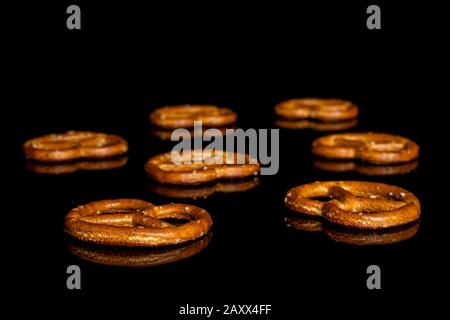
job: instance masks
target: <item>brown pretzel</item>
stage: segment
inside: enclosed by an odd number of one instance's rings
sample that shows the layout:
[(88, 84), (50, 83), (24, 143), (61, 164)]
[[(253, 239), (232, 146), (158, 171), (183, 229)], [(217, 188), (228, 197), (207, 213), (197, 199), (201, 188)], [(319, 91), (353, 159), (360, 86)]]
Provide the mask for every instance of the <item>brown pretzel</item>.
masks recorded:
[(275, 123), (278, 127), (285, 129), (291, 129), (295, 130), (310, 129), (314, 131), (326, 132), (327, 131), (337, 131), (346, 130), (354, 127), (358, 124), (358, 120), (354, 119), (345, 121), (331, 122), (327, 122), (311, 120), (295, 120), (277, 119)]
[(237, 116), (235, 112), (228, 108), (223, 108), (212, 105), (181, 105), (177, 106), (167, 106), (154, 110), (150, 115), (150, 122), (154, 125), (167, 129), (186, 128), (190, 128), (194, 126), (194, 121), (201, 121), (202, 125), (211, 127), (220, 126), (225, 126), (236, 122)]
[[(156, 206), (141, 200), (127, 199), (119, 199), (117, 200), (106, 200), (93, 202), (78, 207), (70, 211), (65, 218), (64, 228), (67, 233), (80, 240), (100, 244), (120, 246), (141, 247), (164, 246), (178, 244), (199, 238), (209, 231), (212, 221), (210, 215), (204, 210), (196, 206), (181, 204), (175, 204)], [(188, 220), (188, 222), (178, 225), (167, 222), (161, 219), (171, 219)]]
[(205, 150), (195, 150), (182, 155), (178, 159), (179, 163), (173, 162), (171, 152), (152, 157), (146, 162), (145, 169), (148, 175), (153, 179), (161, 183), (188, 185), (194, 185), (224, 179), (242, 178), (258, 174), (260, 167), (258, 163), (251, 163), (251, 158), (247, 155), (213, 150), (209, 153)]
[(67, 131), (69, 132), (58, 134), (51, 134), (32, 139), (24, 143), (23, 147), (26, 158), (46, 162), (70, 161), (82, 158), (90, 158), (94, 159), (111, 157), (120, 155), (126, 153), (128, 149), (127, 142), (119, 136), (101, 133), (77, 131)]
[(368, 230), (353, 230), (341, 228), (334, 228), (331, 226), (327, 226), (317, 219), (304, 219), (290, 216), (285, 218), (285, 221), (288, 227), (291, 227), (301, 231), (312, 232), (323, 232), (332, 240), (338, 242), (354, 245), (384, 245), (396, 243), (410, 239), (416, 235), (421, 224), (417, 222), (405, 226), (384, 230), (366, 231)]
[(277, 115), (287, 119), (313, 119), (323, 121), (329, 121), (333, 122), (347, 120), (357, 117), (358, 113), (358, 107), (349, 101), (338, 99), (301, 98), (303, 99), (293, 99), (282, 102), (275, 106), (275, 112)]
[(405, 174), (410, 172), (414, 170), (418, 167), (418, 160), (412, 161), (407, 163), (392, 165), (368, 165), (353, 161), (332, 161), (320, 159), (313, 159), (313, 166), (318, 169), (327, 171), (336, 172), (343, 172), (354, 171), (364, 175), (377, 176), (384, 176)]
[(254, 188), (259, 184), (259, 177), (243, 179), (237, 181), (224, 181), (216, 182), (212, 184), (196, 186), (180, 186), (168, 185), (157, 183), (148, 184), (148, 189), (151, 191), (167, 197), (176, 198), (187, 198), (196, 199), (201, 197), (205, 198), (217, 192), (222, 193), (244, 192)]
[[(381, 229), (403, 225), (419, 219), (420, 213), (420, 204), (417, 198), (410, 192), (398, 187), (380, 183), (353, 181), (331, 181), (327, 182), (317, 182), (299, 186), (288, 190), (285, 200), (286, 206), (293, 211), (312, 216), (321, 216), (330, 222), (347, 227), (362, 229)], [(324, 202), (313, 199), (320, 197), (329, 197), (332, 199)]]
[(370, 163), (377, 164), (390, 164), (404, 162), (408, 162), (415, 159), (419, 156), (419, 146), (414, 142), (404, 137), (382, 133), (346, 133), (329, 135), (319, 138), (312, 143), (312, 153), (325, 158), (346, 160), (357, 159)]
[(111, 249), (104, 247), (92, 246), (87, 246), (76, 243), (68, 243), (67, 247), (70, 252), (76, 256), (84, 260), (99, 264), (115, 266), (134, 267), (148, 267), (162, 265), (171, 263), (188, 258), (197, 254), (203, 250), (208, 244), (211, 238), (211, 233), (209, 233), (201, 238), (188, 243), (170, 247), (149, 249), (145, 248), (132, 249), (126, 248), (121, 250), (117, 248)]
[(55, 175), (71, 173), (81, 170), (95, 171), (96, 170), (106, 170), (119, 168), (125, 166), (129, 157), (123, 156), (116, 158), (111, 159), (95, 160), (91, 161), (87, 160), (81, 160), (63, 163), (45, 163), (33, 161), (27, 161), (26, 165), (27, 169), (33, 172), (41, 174), (50, 174)]

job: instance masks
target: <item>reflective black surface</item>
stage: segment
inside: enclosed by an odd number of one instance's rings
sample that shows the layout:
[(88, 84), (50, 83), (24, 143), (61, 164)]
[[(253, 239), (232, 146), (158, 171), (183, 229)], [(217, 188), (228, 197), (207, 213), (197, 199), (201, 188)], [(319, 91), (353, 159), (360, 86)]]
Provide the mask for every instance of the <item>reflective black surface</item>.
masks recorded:
[[(386, 27), (377, 34), (368, 33), (364, 26), (364, 5), (336, 10), (349, 19), (344, 22), (332, 14), (334, 7), (325, 15), (335, 18), (313, 21), (324, 12), (321, 8), (304, 8), (316, 13), (298, 26), (294, 9), (264, 10), (273, 20), (257, 15), (251, 10), (228, 10), (236, 15), (234, 24), (217, 13), (203, 15), (198, 12), (187, 16), (177, 9), (149, 7), (137, 11), (127, 7), (103, 9), (86, 5), (86, 28), (77, 34), (67, 32), (64, 27), (51, 31), (45, 45), (50, 49), (45, 66), (35, 61), (38, 71), (33, 75), (46, 75), (51, 81), (42, 88), (40, 76), (28, 81), (33, 84), (17, 105), (13, 126), (15, 194), (8, 215), (19, 234), (14, 241), (11, 265), (18, 274), (15, 287), (25, 291), (32, 286), (35, 298), (43, 291), (63, 301), (64, 309), (73, 312), (115, 313), (114, 308), (151, 318), (176, 320), (179, 307), (187, 303), (199, 305), (246, 304), (273, 304), (272, 319), (298, 318), (305, 313), (355, 315), (358, 308), (383, 312), (392, 306), (398, 313), (414, 306), (414, 301), (435, 293), (446, 278), (442, 257), (447, 253), (443, 216), (448, 211), (439, 196), (437, 182), (447, 169), (438, 163), (436, 133), (440, 133), (425, 90), (423, 60), (417, 50), (417, 33), (406, 31), (392, 16), (403, 12), (394, 8), (386, 13)], [(354, 171), (330, 172), (314, 168), (310, 150), (311, 142), (325, 132), (280, 129), (280, 169), (276, 176), (262, 176), (257, 186), (245, 192), (211, 194), (206, 198), (172, 199), (149, 190), (144, 165), (148, 157), (170, 150), (173, 144), (151, 135), (147, 116), (154, 107), (180, 103), (209, 103), (232, 108), (239, 114), (238, 128), (275, 128), (274, 105), (281, 100), (306, 96), (333, 97), (351, 100), (360, 107), (359, 124), (348, 131), (377, 131), (403, 135), (417, 142), (422, 147), (418, 167), (405, 175), (367, 176)], [(214, 221), (210, 243), (197, 254), (174, 263), (144, 268), (131, 268), (96, 264), (73, 255), (67, 248), (67, 237), (62, 230), (63, 217), (73, 207), (92, 201), (113, 198), (137, 198), (156, 204), (179, 202), (195, 204), (209, 211)], [(288, 188), (317, 180), (368, 180), (396, 185), (411, 191), (420, 199), (422, 210), (420, 228), (415, 236), (399, 243), (377, 246), (354, 246), (333, 241), (322, 234), (306, 233), (286, 226), (283, 199)], [(130, 143), (127, 165), (110, 170), (84, 171), (58, 175), (38, 174), (27, 169), (19, 146), (26, 140), (39, 135), (67, 130), (91, 130), (119, 134)], [(366, 286), (366, 267), (372, 264), (380, 265), (382, 273), (382, 291), (369, 291)], [(66, 267), (73, 263), (82, 269), (82, 290), (72, 291), (66, 289)], [(112, 18), (125, 14), (120, 26), (106, 24), (108, 12)]]

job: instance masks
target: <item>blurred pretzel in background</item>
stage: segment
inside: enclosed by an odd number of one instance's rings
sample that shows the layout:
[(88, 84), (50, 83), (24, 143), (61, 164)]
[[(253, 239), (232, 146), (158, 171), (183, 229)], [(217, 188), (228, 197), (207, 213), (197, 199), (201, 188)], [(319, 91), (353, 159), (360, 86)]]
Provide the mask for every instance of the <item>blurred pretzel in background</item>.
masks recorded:
[(26, 158), (38, 161), (49, 162), (70, 161), (84, 158), (97, 159), (112, 157), (124, 154), (128, 151), (128, 145), (126, 141), (119, 136), (101, 133), (84, 131), (67, 131), (69, 132), (58, 134), (50, 134), (29, 140), (24, 143), (23, 148)]
[(349, 101), (338, 99), (310, 98), (301, 98), (299, 99), (293, 99), (281, 102), (275, 106), (275, 111), (276, 115), (283, 118), (292, 120), (307, 119), (312, 119), (327, 122), (335, 122), (349, 120), (357, 117), (359, 112), (358, 107)]
[(329, 159), (347, 160), (358, 159), (365, 162), (373, 164), (393, 164), (412, 161), (419, 156), (419, 146), (411, 140), (400, 136), (382, 133), (375, 133), (369, 132), (367, 133), (347, 133), (335, 134), (322, 137), (315, 140), (312, 145), (312, 153), (318, 156)]
[(336, 122), (327, 122), (312, 120), (295, 120), (277, 119), (275, 123), (277, 127), (285, 129), (301, 130), (302, 129), (310, 129), (314, 131), (319, 131), (323, 132), (332, 131), (338, 131), (350, 129), (354, 127), (358, 124), (358, 121), (355, 117), (355, 119)]
[(258, 174), (260, 167), (259, 163), (248, 155), (244, 154), (214, 150), (194, 150), (184, 153), (175, 155), (170, 152), (152, 157), (146, 162), (145, 169), (148, 175), (153, 179), (161, 183), (181, 185), (194, 185), (224, 179), (230, 179), (243, 178)]
[(237, 119), (237, 114), (228, 108), (224, 108), (212, 105), (188, 105), (171, 106), (167, 106), (156, 109), (150, 115), (150, 123), (163, 129), (190, 128), (194, 127), (194, 121), (201, 121), (203, 125), (208, 127), (223, 126), (229, 125), (235, 123)]
[[(208, 232), (212, 224), (211, 216), (205, 210), (195, 206), (184, 204), (173, 204), (157, 206), (141, 200), (129, 199), (119, 199), (115, 200), (105, 200), (93, 202), (73, 209), (66, 216), (64, 222), (64, 230), (73, 237), (85, 242), (108, 245), (135, 247), (149, 247), (175, 245), (199, 238)], [(181, 221), (181, 223), (172, 222), (173, 220)]]
[[(366, 229), (382, 229), (404, 225), (417, 220), (421, 213), (419, 200), (410, 192), (401, 188), (381, 183), (354, 181), (329, 181), (325, 182), (316, 182), (295, 187), (289, 190), (286, 195), (285, 202), (286, 207), (296, 212), (310, 216), (322, 217), (329, 222), (349, 228)], [(329, 201), (320, 201), (315, 199), (325, 197)]]

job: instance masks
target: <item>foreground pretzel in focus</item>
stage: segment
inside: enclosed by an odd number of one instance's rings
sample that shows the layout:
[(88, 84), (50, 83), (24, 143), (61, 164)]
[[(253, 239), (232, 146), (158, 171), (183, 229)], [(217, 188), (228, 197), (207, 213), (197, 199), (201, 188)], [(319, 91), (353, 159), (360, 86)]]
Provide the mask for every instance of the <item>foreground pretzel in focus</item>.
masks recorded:
[[(210, 215), (204, 210), (196, 206), (181, 204), (175, 204), (156, 206), (141, 200), (127, 199), (120, 199), (116, 200), (106, 200), (93, 202), (73, 209), (67, 215), (64, 222), (64, 230), (72, 236), (80, 240), (98, 244), (135, 247), (149, 247), (173, 245), (196, 239), (207, 233), (212, 223)], [(172, 219), (183, 220), (183, 224), (176, 224), (167, 222), (162, 219)]]
[[(286, 193), (285, 204), (290, 210), (311, 216), (320, 216), (332, 223), (351, 228), (366, 229), (383, 229), (407, 224), (418, 219), (420, 215), (420, 204), (417, 198), (410, 192), (398, 187), (380, 183), (353, 181), (331, 181), (327, 182), (318, 182), (302, 185), (291, 189)], [(320, 201), (313, 199), (320, 197), (331, 197), (330, 201)]]
[(150, 121), (152, 124), (165, 129), (188, 128), (194, 127), (194, 121), (201, 121), (203, 126), (212, 127), (229, 125), (237, 121), (237, 114), (228, 108), (223, 108), (212, 105), (181, 105), (179, 106), (167, 106), (154, 110), (150, 115)]
[(145, 169), (148, 175), (153, 179), (161, 183), (184, 185), (194, 185), (224, 179), (230, 179), (243, 178), (258, 174), (260, 168), (259, 164), (248, 155), (214, 150), (210, 151), (202, 150), (196, 150), (183, 154), (180, 156), (174, 156), (171, 152), (155, 156), (149, 159), (145, 165)]
[(293, 99), (282, 102), (275, 106), (275, 113), (279, 116), (288, 119), (313, 119), (328, 122), (332, 122), (348, 120), (357, 117), (359, 111), (357, 106), (352, 103), (353, 102), (337, 99), (301, 98), (303, 99)]
[(419, 156), (419, 146), (414, 142), (406, 138), (400, 136), (382, 133), (375, 133), (369, 132), (367, 133), (347, 133), (335, 134), (322, 137), (315, 140), (312, 145), (312, 153), (325, 158), (342, 160), (357, 159), (370, 163), (377, 164), (391, 164), (404, 162), (408, 162), (415, 159)]
[(112, 157), (124, 154), (128, 151), (128, 145), (126, 141), (119, 136), (101, 133), (82, 131), (67, 131), (69, 132), (58, 134), (50, 134), (29, 140), (24, 143), (23, 148), (26, 158), (44, 162), (48, 162), (69, 161), (83, 158), (98, 159)]

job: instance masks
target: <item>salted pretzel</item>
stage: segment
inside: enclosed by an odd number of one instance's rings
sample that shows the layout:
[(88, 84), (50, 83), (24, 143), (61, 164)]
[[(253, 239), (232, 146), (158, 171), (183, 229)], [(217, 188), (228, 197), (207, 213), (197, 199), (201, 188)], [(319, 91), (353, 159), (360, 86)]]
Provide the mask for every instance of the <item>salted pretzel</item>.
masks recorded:
[(327, 171), (336, 172), (345, 172), (354, 171), (360, 174), (372, 176), (381, 176), (398, 175), (405, 174), (417, 169), (418, 165), (418, 159), (410, 162), (392, 165), (369, 165), (361, 163), (354, 161), (333, 161), (321, 159), (313, 159), (313, 166), (318, 169)]
[(380, 230), (356, 230), (341, 228), (333, 228), (333, 226), (325, 225), (318, 219), (304, 219), (297, 217), (287, 216), (285, 220), (287, 226), (301, 231), (312, 232), (324, 232), (332, 241), (354, 245), (384, 245), (396, 243), (410, 239), (416, 235), (421, 224), (418, 222), (395, 228)]
[(237, 114), (230, 109), (219, 107), (212, 105), (190, 105), (171, 106), (167, 106), (156, 109), (150, 115), (150, 121), (152, 124), (165, 129), (190, 128), (194, 126), (194, 121), (201, 121), (202, 125), (211, 127), (220, 126), (225, 126), (236, 122), (237, 118)]
[(119, 168), (125, 166), (129, 157), (123, 156), (115, 158), (110, 159), (92, 160), (79, 160), (67, 162), (49, 163), (33, 161), (27, 161), (26, 165), (27, 169), (33, 172), (41, 174), (46, 174), (57, 175), (71, 173), (81, 170), (86, 171), (106, 170)]
[(95, 263), (104, 265), (130, 267), (148, 267), (162, 265), (171, 263), (191, 257), (201, 252), (208, 244), (211, 238), (211, 233), (208, 234), (198, 239), (191, 242), (175, 246), (160, 248), (132, 248), (134, 249), (126, 248), (123, 249), (103, 247), (88, 245), (82, 245), (75, 242), (69, 242), (67, 245), (68, 250), (74, 255), (84, 260)]
[(128, 145), (126, 141), (119, 136), (101, 133), (84, 131), (67, 131), (69, 132), (58, 134), (50, 134), (29, 140), (24, 143), (23, 148), (26, 158), (44, 162), (50, 162), (69, 161), (84, 158), (96, 159), (112, 157), (124, 154), (128, 151)]
[(178, 155), (173, 155), (171, 152), (155, 156), (149, 159), (145, 165), (145, 169), (148, 175), (153, 179), (161, 183), (181, 185), (194, 185), (224, 179), (231, 179), (242, 178), (258, 174), (260, 167), (257, 161), (248, 155), (214, 150), (210, 151), (204, 150), (194, 150)]
[[(311, 216), (320, 216), (332, 223), (351, 228), (366, 229), (381, 229), (399, 226), (409, 223), (418, 219), (420, 215), (420, 204), (417, 198), (408, 191), (395, 186), (379, 183), (355, 181), (330, 181), (326, 182), (316, 182), (295, 187), (289, 190), (286, 195), (285, 204), (288, 208), (296, 212)], [(313, 198), (330, 197), (330, 201), (320, 201)]]
[[(183, 204), (173, 204), (157, 206), (147, 202), (133, 199), (119, 199), (117, 200), (107, 200), (92, 202), (73, 209), (65, 216), (64, 230), (73, 237), (83, 241), (107, 245), (135, 247), (150, 247), (174, 245), (196, 239), (207, 233), (212, 223), (210, 215), (204, 210), (195, 206)], [(184, 220), (182, 224), (169, 223), (163, 219), (169, 219)]]
[(202, 198), (206, 198), (215, 193), (230, 193), (247, 191), (256, 187), (259, 183), (259, 177), (255, 177), (253, 178), (246, 178), (235, 181), (227, 181), (213, 182), (212, 184), (191, 186), (168, 185), (159, 183), (152, 183), (148, 185), (148, 189), (151, 191), (167, 197), (176, 198), (189, 198), (193, 199)]
[(288, 119), (313, 119), (328, 122), (328, 121), (333, 122), (347, 120), (357, 117), (359, 111), (357, 106), (349, 101), (338, 99), (303, 98), (299, 99), (293, 99), (281, 102), (275, 106), (275, 113), (279, 116)]
[(335, 134), (322, 137), (315, 140), (312, 145), (312, 153), (318, 156), (330, 159), (339, 159), (346, 160), (357, 159), (374, 164), (391, 164), (411, 161), (415, 159), (419, 156), (419, 146), (414, 142), (406, 138), (400, 136), (382, 133), (375, 133), (369, 132), (367, 133), (347, 133)]
[(310, 129), (314, 131), (321, 131), (321, 132), (346, 130), (354, 127), (358, 124), (358, 120), (356, 118), (354, 119), (335, 122), (329, 122), (310, 120), (288, 120), (280, 118), (275, 121), (276, 126), (285, 129), (291, 129), (295, 130)]

